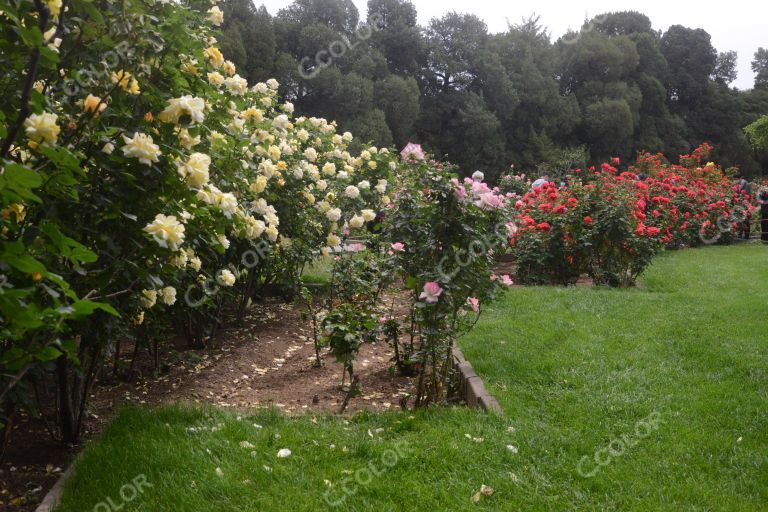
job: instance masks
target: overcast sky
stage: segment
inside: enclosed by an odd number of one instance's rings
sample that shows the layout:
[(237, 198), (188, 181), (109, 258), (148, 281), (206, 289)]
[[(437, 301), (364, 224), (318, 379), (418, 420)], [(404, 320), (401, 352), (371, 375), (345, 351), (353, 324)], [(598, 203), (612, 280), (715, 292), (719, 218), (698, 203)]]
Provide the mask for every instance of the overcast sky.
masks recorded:
[[(541, 16), (542, 25), (548, 27), (553, 40), (564, 34), (567, 30), (580, 28), (585, 18), (612, 11), (636, 10), (647, 15), (651, 20), (655, 30), (665, 30), (671, 25), (678, 24), (693, 28), (704, 28), (712, 37), (712, 43), (718, 51), (735, 50), (738, 54), (738, 79), (732, 84), (741, 89), (747, 89), (753, 87), (754, 75), (750, 68), (751, 58), (759, 46), (768, 47), (768, 3), (764, 0), (732, 0), (709, 5), (705, 2), (683, 2), (672, 0), (647, 0), (643, 2), (619, 0), (589, 0), (585, 2), (568, 2), (553, 0), (542, 0), (522, 3), (487, 0), (411, 0), (418, 12), (419, 22), (424, 27), (432, 17), (439, 17), (450, 10), (475, 14), (486, 22), (490, 32), (506, 31), (507, 21), (514, 24), (534, 13)], [(264, 4), (273, 16), (280, 9), (291, 4), (291, 0), (253, 0), (257, 5)], [(353, 0), (364, 19), (367, 0)]]

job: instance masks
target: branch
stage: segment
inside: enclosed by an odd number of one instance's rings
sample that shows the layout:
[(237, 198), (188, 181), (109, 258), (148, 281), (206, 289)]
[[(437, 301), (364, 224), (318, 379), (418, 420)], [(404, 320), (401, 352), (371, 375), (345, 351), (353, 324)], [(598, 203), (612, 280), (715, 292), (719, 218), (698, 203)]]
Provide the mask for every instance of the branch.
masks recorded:
[(33, 363), (29, 363), (23, 368), (14, 376), (10, 380), (9, 382), (0, 394), (0, 404), (4, 402), (5, 397), (10, 391), (32, 368), (34, 366)]

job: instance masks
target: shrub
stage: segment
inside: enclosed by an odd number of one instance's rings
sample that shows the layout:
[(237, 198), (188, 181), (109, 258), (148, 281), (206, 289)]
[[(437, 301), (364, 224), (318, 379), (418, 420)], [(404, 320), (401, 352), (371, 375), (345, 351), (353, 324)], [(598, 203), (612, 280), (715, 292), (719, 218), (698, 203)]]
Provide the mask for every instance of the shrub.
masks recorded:
[[(492, 273), (496, 258), (506, 245), (508, 235), (506, 202), (504, 197), (477, 178), (459, 181), (451, 166), (423, 159), (408, 158), (409, 165), (400, 170), (394, 204), (386, 212), (383, 238), (396, 262), (399, 273), (410, 297), (411, 338), (397, 353), (412, 358), (399, 364), (415, 368), (418, 374), (416, 405), (421, 406), (446, 399), (452, 369), (452, 350), (457, 338), (470, 329), (478, 319), (483, 304), (492, 298), (499, 287), (510, 282)], [(390, 325), (388, 331), (391, 340), (399, 338)]]
[(616, 167), (618, 160), (585, 170), (576, 170), (566, 187), (556, 187), (553, 182), (525, 194), (516, 204), (518, 230), (511, 240), (521, 282), (537, 284), (573, 284), (584, 271), (598, 284), (614, 286), (631, 286), (651, 262), (654, 255), (665, 246), (691, 246), (706, 243), (726, 243), (734, 237), (743, 221), (750, 216), (753, 209), (750, 194), (733, 187), (729, 174), (713, 163), (702, 164), (708, 157), (712, 148), (705, 143), (690, 155), (681, 156), (679, 165), (671, 165), (660, 155), (640, 154), (636, 162), (623, 172)]
[(304, 264), (338, 244), (346, 228), (388, 203), (388, 179), (397, 157), (386, 149), (367, 147), (357, 155), (350, 154), (351, 133), (337, 134), (335, 123), (312, 117), (294, 117), (292, 104), (279, 100), (276, 80), (250, 86), (215, 46), (215, 26), (221, 22), (219, 9), (201, 1), (122, 3), (74, 0), (69, 2), (0, 2), (2, 40), (0, 61), (5, 68), (0, 83), (7, 92), (0, 101), (0, 141), (2, 210), (0, 314), (4, 320), (0, 344), (0, 403), (8, 412), (29, 399), (28, 386), (52, 387), (57, 397), (49, 404), (38, 404), (43, 413), (57, 418), (63, 441), (76, 442), (89, 391), (106, 358), (119, 352), (122, 339), (155, 346), (170, 328), (177, 329), (193, 346), (209, 343), (229, 306), (243, 308), (260, 290), (273, 284), (295, 287)]

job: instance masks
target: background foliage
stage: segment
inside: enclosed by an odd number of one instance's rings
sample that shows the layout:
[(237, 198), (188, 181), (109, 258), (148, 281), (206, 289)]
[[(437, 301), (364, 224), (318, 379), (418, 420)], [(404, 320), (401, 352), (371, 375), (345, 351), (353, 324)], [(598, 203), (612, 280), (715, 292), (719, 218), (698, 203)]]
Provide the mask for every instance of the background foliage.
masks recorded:
[[(223, 47), (237, 49), (232, 58), (240, 69), (247, 69), (250, 81), (278, 77), (282, 92), (303, 113), (310, 112), (339, 120), (340, 126), (383, 145), (393, 142), (400, 147), (410, 139), (419, 139), (431, 153), (457, 164), (467, 174), (480, 169), (494, 182), (500, 170), (512, 164), (529, 171), (539, 168), (567, 170), (570, 162), (562, 162), (562, 150), (586, 146), (592, 163), (614, 156), (632, 160), (639, 151), (661, 152), (671, 159), (691, 151), (705, 140), (716, 146), (714, 157), (726, 167), (737, 165), (749, 176), (768, 173), (768, 151), (750, 148), (741, 129), (768, 112), (768, 50), (758, 49), (751, 64), (757, 76), (753, 90), (739, 91), (729, 86), (736, 77), (736, 52), (715, 50), (706, 30), (685, 27), (685, 19), (664, 32), (654, 29), (650, 20), (640, 12), (610, 12), (585, 21), (582, 31), (554, 40), (535, 16), (496, 34), (491, 33), (477, 16), (449, 13), (423, 27), (417, 25), (416, 9), (408, 0), (369, 0), (366, 19), (349, 0), (299, 0), (272, 17), (264, 8), (254, 8), (249, 0), (225, 0), (223, 10), (231, 14), (224, 26)], [(365, 24), (373, 29), (365, 39), (354, 29)], [(316, 59), (324, 64), (318, 71)]]

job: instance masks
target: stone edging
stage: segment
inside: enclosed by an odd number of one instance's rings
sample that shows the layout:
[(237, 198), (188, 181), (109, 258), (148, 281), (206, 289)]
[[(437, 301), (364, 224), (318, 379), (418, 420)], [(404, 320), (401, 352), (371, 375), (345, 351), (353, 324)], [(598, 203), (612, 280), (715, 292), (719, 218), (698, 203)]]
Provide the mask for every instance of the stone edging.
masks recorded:
[(76, 463), (79, 458), (76, 456), (67, 469), (62, 474), (51, 489), (47, 493), (42, 501), (35, 510), (35, 512), (52, 512), (59, 503), (66, 484), (72, 473)]
[(457, 347), (453, 347), (454, 368), (457, 372), (458, 390), (460, 397), (464, 399), (468, 406), (473, 408), (477, 408), (500, 415), (504, 414), (497, 400), (488, 393), (482, 380), (477, 374), (470, 363), (464, 357), (462, 351)]

